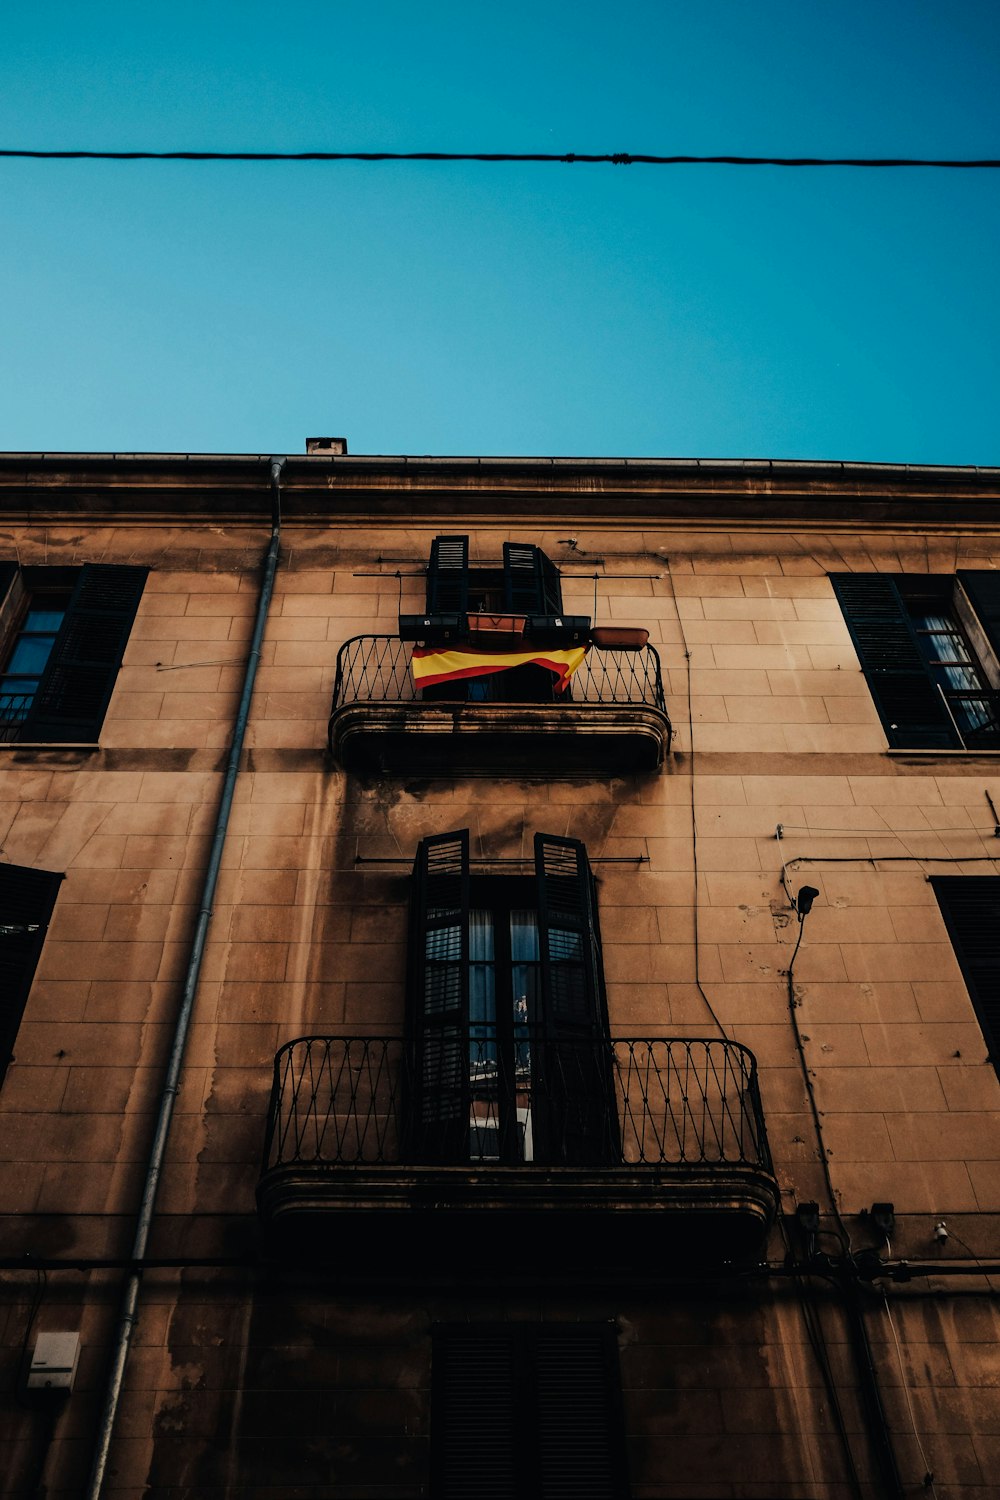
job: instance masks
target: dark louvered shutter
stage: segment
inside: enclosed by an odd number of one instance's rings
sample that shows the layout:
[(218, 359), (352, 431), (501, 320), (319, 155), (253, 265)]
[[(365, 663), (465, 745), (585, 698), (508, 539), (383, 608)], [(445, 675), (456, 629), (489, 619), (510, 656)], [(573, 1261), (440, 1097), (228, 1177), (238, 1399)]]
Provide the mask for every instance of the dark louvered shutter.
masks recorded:
[(548, 1325), (535, 1331), (534, 1369), (537, 1409), (537, 1442), (540, 1500), (623, 1500), (628, 1494), (616, 1338), (612, 1324), (598, 1325)]
[(1000, 1076), (1000, 876), (971, 877), (961, 876), (933, 876), (931, 880), (994, 1067)]
[(914, 629), (896, 583), (888, 575), (831, 574), (831, 581), (843, 613), (890, 746), (897, 748), (952, 748), (960, 745), (944, 702), (920, 652)]
[(996, 655), (1000, 658), (1000, 571), (982, 571), (958, 570), (957, 578), (966, 593)]
[(61, 627), (55, 641), (23, 733), (22, 738), (54, 742), (91, 742), (98, 739), (149, 569), (138, 567), (88, 564), (82, 568)]
[(505, 608), (512, 612), (533, 616), (558, 616), (562, 615), (561, 583), (558, 571), (541, 549), (534, 545), (508, 542), (503, 545)]
[(442, 1325), (434, 1330), (432, 1377), (432, 1494), (436, 1500), (595, 1500), (627, 1500), (628, 1486), (615, 1328), (611, 1324)]
[(436, 536), (432, 541), (426, 583), (426, 613), (430, 615), (466, 613), (468, 605), (468, 564), (469, 540), (467, 535)]
[(519, 1473), (523, 1460), (524, 1422), (520, 1411), (525, 1393), (519, 1377), (518, 1350), (509, 1327), (467, 1326), (435, 1328), (432, 1353), (432, 1496), (437, 1500), (523, 1500), (532, 1493), (519, 1486)]
[(51, 916), (62, 875), (0, 862), (0, 1080), (10, 1060), (16, 1035)]
[(418, 847), (412, 876), (408, 1001), (408, 1126), (409, 1155), (416, 1162), (455, 1163), (468, 1160), (470, 1108), (469, 1069), (469, 839), (468, 829), (424, 839)]
[(542, 1041), (533, 1097), (533, 1116), (539, 1135), (539, 1159), (553, 1164), (599, 1166), (620, 1160), (616, 1094), (603, 987), (594, 884), (585, 848), (579, 841), (538, 833), (534, 839), (542, 997), (541, 1012)]

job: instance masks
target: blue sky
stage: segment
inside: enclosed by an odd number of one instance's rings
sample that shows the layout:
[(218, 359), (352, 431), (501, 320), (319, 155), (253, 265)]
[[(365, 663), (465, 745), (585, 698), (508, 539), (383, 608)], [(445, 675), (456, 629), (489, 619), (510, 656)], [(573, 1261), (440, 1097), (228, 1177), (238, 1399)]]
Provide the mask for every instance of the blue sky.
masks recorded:
[[(1000, 172), (864, 172), (690, 167), (41, 163), (0, 161), (0, 449), (302, 452), (306, 435), (346, 435), (353, 452), (820, 458), (923, 463), (1000, 464)], [(446, 0), (118, 3), (39, 3), (4, 15), (0, 146), (41, 148), (498, 150), (813, 155), (1000, 156), (1000, 5), (987, 0), (655, 0), (514, 0), (478, 6)]]

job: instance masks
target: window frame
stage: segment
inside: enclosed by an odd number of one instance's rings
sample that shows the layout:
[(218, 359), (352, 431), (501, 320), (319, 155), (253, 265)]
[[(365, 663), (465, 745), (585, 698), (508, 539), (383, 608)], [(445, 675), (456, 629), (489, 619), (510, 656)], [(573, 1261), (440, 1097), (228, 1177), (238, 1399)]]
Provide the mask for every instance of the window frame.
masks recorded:
[(630, 1493), (617, 1330), (613, 1322), (439, 1323), (432, 1326), (430, 1453), (431, 1493), (438, 1500), (465, 1500), (477, 1491), (477, 1477), (483, 1463), (489, 1465), (495, 1500), (550, 1500), (571, 1493), (580, 1500), (628, 1500)]
[[(620, 1129), (594, 880), (581, 842), (539, 832), (534, 839), (535, 877), (471, 876), (468, 829), (424, 838), (418, 846), (412, 876), (406, 1019), (408, 1156), (424, 1164), (467, 1165), (476, 1161), (470, 1146), (474, 1083), (473, 1048), (482, 1056), (482, 1025), (472, 1017), (471, 915), (474, 901), (493, 897), (495, 910), (536, 909), (539, 951), (536, 1014), (525, 1036), (511, 1014), (494, 1027), (497, 1070), (497, 1107), (503, 1162), (516, 1164), (517, 1110), (530, 1102), (533, 1164), (598, 1168), (621, 1163)], [(502, 981), (494, 987), (499, 1013), (514, 989)], [(522, 1047), (531, 1070), (526, 1083), (521, 1076)]]
[[(0, 719), (3, 723), (25, 723), (29, 720), (32, 708), (71, 602), (79, 569), (28, 568), (15, 573), (11, 581), (10, 595), (0, 645), (0, 706), (5, 697), (29, 696), (30, 702), (18, 719)], [(57, 594), (61, 599), (60, 626), (54, 633), (46, 659), (39, 672), (29, 675), (38, 681), (30, 694), (20, 695), (5, 688), (5, 684), (17, 675), (28, 677), (26, 673), (14, 674), (11, 669), (18, 648), (28, 635), (27, 623), (32, 613), (39, 609), (45, 599)]]
[(483, 602), (469, 600), (473, 588), (494, 595), (490, 610), (505, 611), (530, 617), (554, 618), (563, 616), (561, 576), (558, 568), (537, 544), (508, 541), (502, 544), (502, 564), (470, 563), (468, 534), (441, 534), (432, 540), (426, 575), (425, 612), (428, 617), (468, 613), (473, 603), (478, 610)]
[[(873, 701), (891, 750), (980, 752), (1000, 750), (1000, 670), (996, 664), (1000, 634), (980, 615), (975, 596), (976, 580), (993, 576), (960, 571), (956, 575), (859, 573), (828, 575), (853, 643)], [(915, 620), (915, 609), (922, 595), (931, 604), (936, 594), (940, 608), (951, 616), (954, 635), (962, 640), (970, 656), (969, 666), (982, 684), (981, 690), (967, 690), (969, 699), (981, 698), (987, 712), (993, 712), (993, 722), (978, 729), (960, 726), (950, 701), (953, 696), (938, 682), (948, 664), (933, 660)], [(994, 661), (984, 665), (984, 644), (994, 656)], [(974, 640), (973, 623), (983, 640)]]
[(933, 875), (929, 878), (986, 1046), (988, 1058), (1000, 1080), (1000, 876)]
[(86, 564), (71, 568), (26, 567), (8, 563), (0, 566), (0, 662), (8, 664), (20, 638), (20, 625), (30, 607), (31, 593), (52, 588), (72, 588), (66, 610), (25, 716), (0, 718), (0, 743), (96, 744), (105, 720), (149, 571), (138, 565)]
[[(21, 953), (0, 953), (0, 1079), (1, 1087), (13, 1057), (13, 1049), (30, 993), (64, 874), (15, 865), (0, 860), (0, 946), (22, 936), (28, 939), (21, 944)], [(4, 931), (8, 927), (29, 927), (33, 930), (24, 934)]]

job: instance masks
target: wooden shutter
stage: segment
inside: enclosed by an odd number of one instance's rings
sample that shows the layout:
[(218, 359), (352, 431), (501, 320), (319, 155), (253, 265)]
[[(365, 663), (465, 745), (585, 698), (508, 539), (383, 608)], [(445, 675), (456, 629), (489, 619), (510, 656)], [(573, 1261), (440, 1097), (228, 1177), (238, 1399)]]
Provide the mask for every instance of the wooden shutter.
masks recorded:
[(434, 1330), (432, 1365), (432, 1493), (436, 1500), (499, 1500), (627, 1500), (628, 1488), (616, 1337), (613, 1324), (563, 1324), (441, 1325)]
[(886, 574), (834, 574), (829, 576), (843, 613), (890, 746), (898, 748), (952, 748), (960, 745), (946, 706), (919, 649), (916, 635), (896, 583)]
[(1000, 876), (931, 876), (931, 883), (938, 901), (984, 1037), (991, 1062), (1000, 1077)]
[(1000, 658), (1000, 572), (959, 570), (957, 576), (996, 655)]
[(541, 549), (534, 545), (506, 542), (503, 546), (505, 608), (512, 612), (533, 616), (558, 616), (562, 614), (561, 583), (558, 571)]
[(97, 741), (148, 573), (147, 568), (109, 565), (84, 565), (37, 691), (22, 737), (42, 741)]
[(594, 883), (584, 845), (576, 840), (538, 833), (534, 840), (541, 975), (541, 1047), (533, 1093), (533, 1119), (541, 1135), (539, 1159), (551, 1164), (600, 1166), (620, 1160), (617, 1104), (602, 975)]
[(51, 916), (62, 875), (0, 862), (0, 1080), (6, 1070)]
[(469, 540), (467, 535), (447, 535), (435, 537), (432, 541), (426, 581), (426, 614), (465, 614), (468, 606), (468, 562)]
[(463, 830), (424, 839), (418, 847), (412, 876), (408, 1001), (408, 1074), (407, 1132), (410, 1156), (417, 1162), (457, 1163), (468, 1160), (470, 1107), (469, 1063), (469, 832)]
[(547, 1325), (534, 1330), (534, 1371), (537, 1406), (537, 1449), (541, 1500), (623, 1500), (628, 1495), (616, 1337), (612, 1324), (582, 1325)]
[(518, 1349), (509, 1327), (468, 1325), (435, 1327), (432, 1352), (432, 1492), (435, 1500), (528, 1500), (530, 1493), (518, 1484), (524, 1455), (521, 1445), (524, 1423), (520, 1410), (524, 1394), (518, 1367)]

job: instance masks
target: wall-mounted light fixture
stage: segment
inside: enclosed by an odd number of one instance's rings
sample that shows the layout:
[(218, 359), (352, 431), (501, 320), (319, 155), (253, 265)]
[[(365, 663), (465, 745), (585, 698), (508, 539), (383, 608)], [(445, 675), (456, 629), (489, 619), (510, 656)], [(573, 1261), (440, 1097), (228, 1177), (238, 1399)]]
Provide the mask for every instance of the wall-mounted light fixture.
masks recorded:
[(800, 922), (809, 914), (815, 900), (820, 894), (819, 889), (806, 885), (800, 888), (795, 899), (794, 905)]

